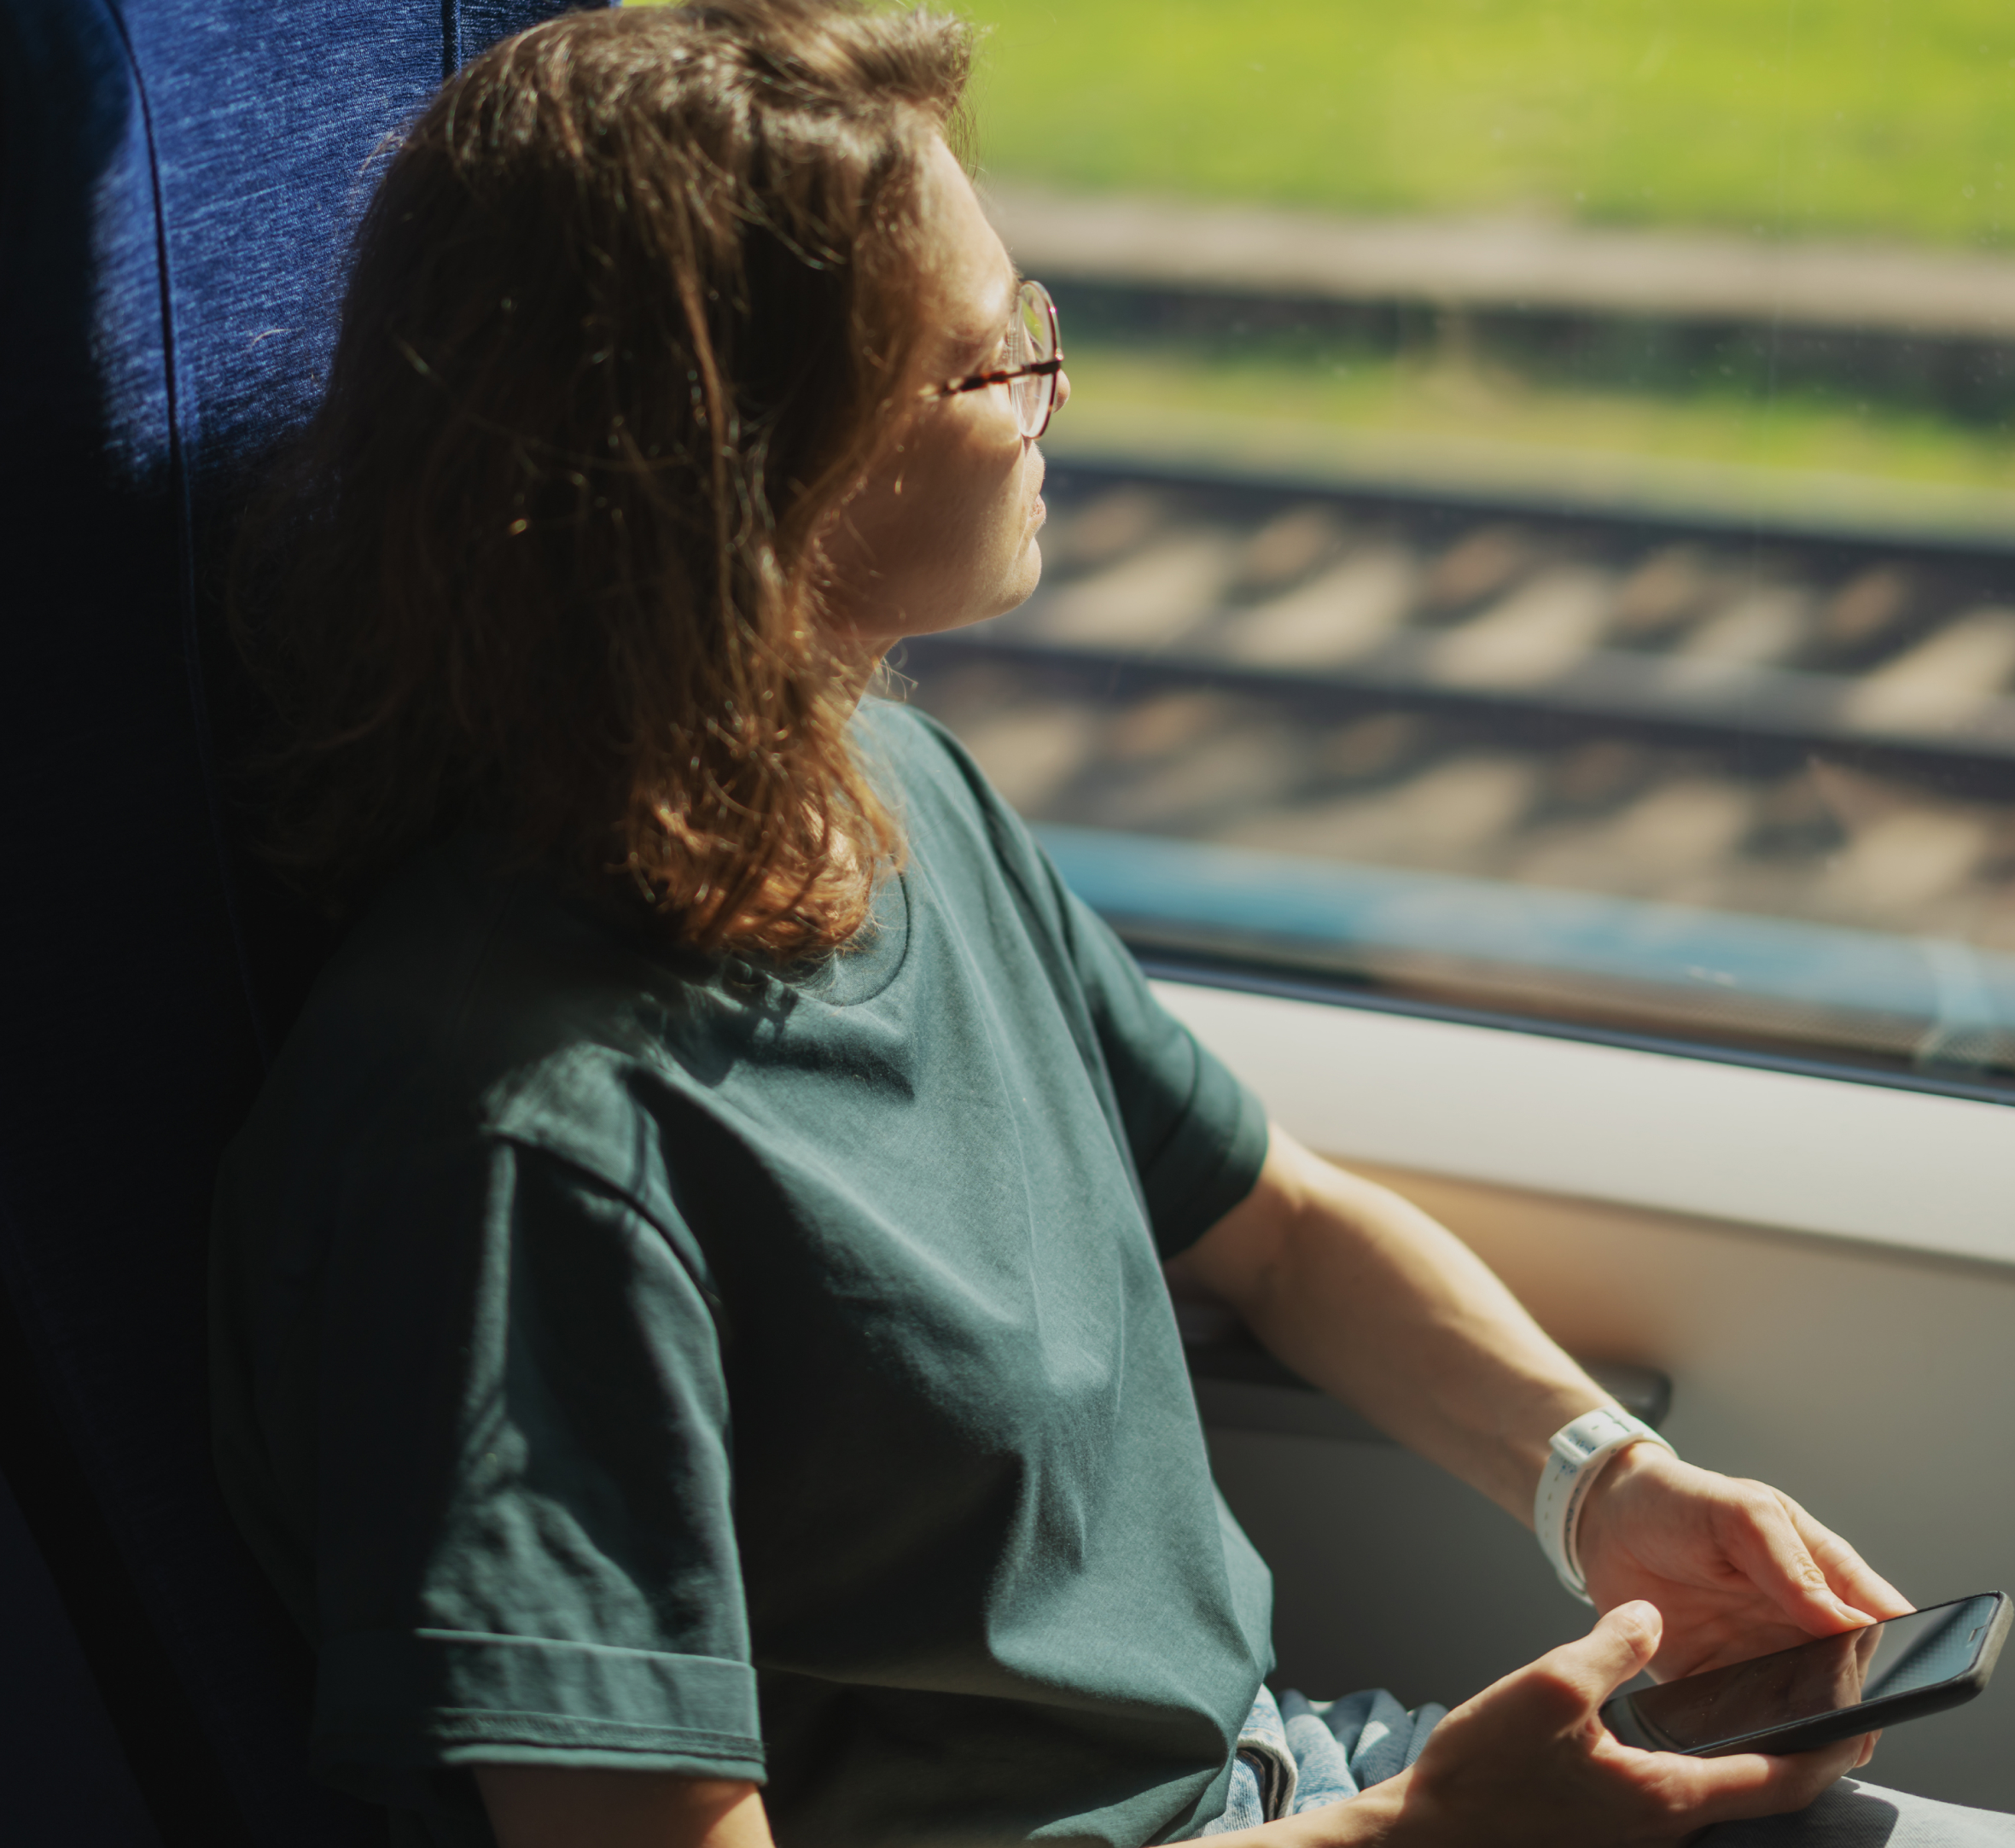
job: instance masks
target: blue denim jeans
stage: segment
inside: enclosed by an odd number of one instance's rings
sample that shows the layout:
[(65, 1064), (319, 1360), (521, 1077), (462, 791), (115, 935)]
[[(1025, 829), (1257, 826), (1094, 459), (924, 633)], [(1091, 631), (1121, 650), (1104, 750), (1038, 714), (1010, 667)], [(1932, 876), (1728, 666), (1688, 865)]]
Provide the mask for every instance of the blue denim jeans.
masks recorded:
[(1278, 1697), (1262, 1687), (1240, 1735), (1227, 1810), (1200, 1832), (1201, 1836), (1226, 1833), (1343, 1801), (1412, 1764), (1447, 1709), (1430, 1704), (1408, 1712), (1385, 1690), (1368, 1690), (1331, 1702), (1312, 1702), (1291, 1689)]
[[(1333, 1702), (1311, 1702), (1291, 1690), (1278, 1697), (1262, 1688), (1240, 1736), (1227, 1810), (1199, 1836), (1223, 1833), (1341, 1802), (1412, 1763), (1447, 1709), (1432, 1704), (1409, 1711), (1383, 1689), (1359, 1693)], [(1699, 1848), (2015, 1848), (2015, 1816), (1958, 1807), (1844, 1779), (1797, 1814), (1718, 1825), (1696, 1838)]]

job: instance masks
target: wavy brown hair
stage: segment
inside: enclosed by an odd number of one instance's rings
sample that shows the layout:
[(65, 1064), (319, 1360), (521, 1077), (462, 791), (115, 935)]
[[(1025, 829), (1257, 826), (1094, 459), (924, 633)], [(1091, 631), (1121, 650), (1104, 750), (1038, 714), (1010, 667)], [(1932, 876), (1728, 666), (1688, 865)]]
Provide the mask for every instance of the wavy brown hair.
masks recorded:
[(572, 14), (498, 44), (452, 78), (397, 148), (361, 224), (325, 399), (249, 528), (236, 595), (242, 644), (278, 716), (279, 742), (265, 762), (281, 868), (341, 911), (358, 904), (415, 848), (467, 825), (486, 826), (610, 901), (648, 911), (694, 947), (792, 958), (836, 947), (863, 924), (876, 869), (899, 850), (898, 833), (847, 739), (856, 689), (821, 620), (833, 586), (825, 545), (847, 498), (901, 421), (933, 279), (920, 222), (932, 136), (957, 131), (971, 40), (960, 21), (924, 11), (870, 11), (849, 0), (699, 0), (668, 9)]

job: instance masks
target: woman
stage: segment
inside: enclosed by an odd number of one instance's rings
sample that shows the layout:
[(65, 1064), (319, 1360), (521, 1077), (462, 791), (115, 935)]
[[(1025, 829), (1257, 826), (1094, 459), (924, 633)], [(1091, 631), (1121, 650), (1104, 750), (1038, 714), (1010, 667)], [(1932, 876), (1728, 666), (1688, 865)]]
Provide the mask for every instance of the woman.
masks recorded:
[[(393, 160), (364, 223), (325, 407), (265, 523), (277, 564), (248, 642), (282, 714), (279, 850), (300, 878), (355, 915), (221, 1178), (215, 1264), (218, 1458), (239, 1522), (318, 1652), (314, 1758), (323, 1776), (389, 1807), (401, 1843), (662, 1845), (1187, 1838), (1240, 1820), (1259, 1787), (1235, 1752), (1269, 1662), (1267, 1575), (1212, 1489), (1161, 1267), (1220, 1293), (1287, 1360), (1523, 1516), (1556, 1431), (1605, 1402), (1462, 1246), (1402, 1202), (1302, 1152), (1172, 1019), (948, 737), (864, 690), (892, 641), (1010, 609), (1038, 578), (1042, 425), (1067, 394), (1044, 296), (1019, 284), (952, 152), (969, 40), (954, 20), (806, 0), (725, 0), (667, 13), (572, 15), (495, 49), (450, 83)], [(1800, 1759), (1698, 1761), (1627, 1751), (1591, 1722), (1594, 1705), (1645, 1663), (1680, 1671), (1906, 1607), (1843, 1543), (1773, 1492), (1711, 1476), (1639, 1442), (1602, 1473), (1581, 1517), (1580, 1557), (1606, 1614), (1590, 1635), (1456, 1710), (1398, 1775), (1255, 1831), (1265, 1841), (1667, 1842), (1721, 1819), (1797, 1809), (1865, 1753), (1861, 1740)]]

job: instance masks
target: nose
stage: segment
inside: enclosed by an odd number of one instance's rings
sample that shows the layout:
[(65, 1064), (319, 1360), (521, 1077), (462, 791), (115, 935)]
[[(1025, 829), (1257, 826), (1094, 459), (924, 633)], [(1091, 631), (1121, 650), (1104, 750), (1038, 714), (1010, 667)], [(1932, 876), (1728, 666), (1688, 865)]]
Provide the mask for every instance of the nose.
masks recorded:
[(1067, 370), (1060, 370), (1057, 376), (1054, 409), (1060, 410), (1068, 403), (1071, 392), (1070, 380)]

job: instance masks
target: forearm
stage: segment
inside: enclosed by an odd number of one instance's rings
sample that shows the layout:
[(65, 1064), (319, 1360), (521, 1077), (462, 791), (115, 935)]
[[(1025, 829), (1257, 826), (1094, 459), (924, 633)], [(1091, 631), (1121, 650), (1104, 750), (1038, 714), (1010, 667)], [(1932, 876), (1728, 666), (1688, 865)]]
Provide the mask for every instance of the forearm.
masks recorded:
[(673, 1774), (555, 1767), (535, 1763), (476, 1765), (473, 1774), (500, 1848), (773, 1848), (760, 1792), (747, 1781), (692, 1778)]
[(1482, 1261), (1437, 1221), (1389, 1190), (1322, 1162), (1276, 1128), (1265, 1172), (1253, 1195), (1176, 1265), (1235, 1306), (1258, 1338), (1306, 1379), (1354, 1405), (1393, 1436), (1471, 1484), (1526, 1522), (1551, 1434), (1609, 1396), (1550, 1338)]

